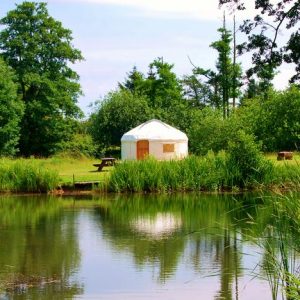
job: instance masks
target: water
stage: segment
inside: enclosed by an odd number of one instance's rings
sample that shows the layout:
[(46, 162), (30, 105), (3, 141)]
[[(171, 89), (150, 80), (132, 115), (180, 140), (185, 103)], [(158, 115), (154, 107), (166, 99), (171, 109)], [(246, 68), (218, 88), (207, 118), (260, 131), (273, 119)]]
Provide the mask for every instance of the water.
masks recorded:
[(154, 196), (62, 198), (48, 197), (17, 196), (0, 197), (0, 299), (165, 299), (271, 299), (271, 290), (262, 270), (264, 251), (259, 245), (258, 241), (270, 221), (270, 208), (264, 206), (252, 197), (235, 196), (192, 195)]

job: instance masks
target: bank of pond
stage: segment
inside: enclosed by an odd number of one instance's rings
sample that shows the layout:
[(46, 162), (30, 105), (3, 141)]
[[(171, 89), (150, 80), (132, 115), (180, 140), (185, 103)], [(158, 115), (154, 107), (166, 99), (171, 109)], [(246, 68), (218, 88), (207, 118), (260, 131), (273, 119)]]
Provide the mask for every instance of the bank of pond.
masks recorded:
[[(199, 157), (192, 155), (182, 160), (158, 161), (153, 158), (137, 161), (128, 161), (118, 162), (114, 168), (103, 172), (94, 172), (93, 176), (100, 176), (96, 185), (91, 184), (90, 190), (94, 192), (153, 192), (164, 193), (184, 191), (201, 191), (218, 192), (231, 191), (235, 192), (249, 190), (297, 190), (300, 185), (300, 164), (296, 158), (292, 163), (283, 161), (276, 162), (261, 156), (244, 156), (241, 152), (235, 157), (222, 151), (216, 154), (210, 151), (206, 156)], [(59, 171), (62, 164), (57, 163), (56, 168), (38, 159), (2, 159), (0, 165), (0, 191), (18, 193), (22, 192), (39, 193), (60, 192), (74, 190), (74, 180), (69, 182), (63, 182)], [(74, 173), (76, 173), (76, 159), (73, 163)]]
[(0, 196), (0, 240), (5, 241), (0, 248), (0, 298), (7, 299), (127, 299), (181, 299), (185, 297), (207, 299), (298, 299), (299, 292), (300, 242), (300, 195), (295, 193), (281, 194), (267, 194), (211, 195), (195, 193), (176, 193), (174, 194), (109, 194), (74, 197), (62, 197), (42, 195), (24, 196)]

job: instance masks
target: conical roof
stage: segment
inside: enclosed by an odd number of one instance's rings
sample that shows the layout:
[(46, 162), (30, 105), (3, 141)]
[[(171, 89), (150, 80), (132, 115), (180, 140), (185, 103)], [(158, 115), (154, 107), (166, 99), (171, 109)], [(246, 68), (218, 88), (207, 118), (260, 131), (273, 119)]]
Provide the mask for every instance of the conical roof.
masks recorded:
[(148, 140), (155, 140), (176, 141), (188, 141), (186, 134), (175, 128), (161, 121), (156, 119), (152, 119), (132, 129), (126, 133), (122, 136), (121, 141), (125, 141)]

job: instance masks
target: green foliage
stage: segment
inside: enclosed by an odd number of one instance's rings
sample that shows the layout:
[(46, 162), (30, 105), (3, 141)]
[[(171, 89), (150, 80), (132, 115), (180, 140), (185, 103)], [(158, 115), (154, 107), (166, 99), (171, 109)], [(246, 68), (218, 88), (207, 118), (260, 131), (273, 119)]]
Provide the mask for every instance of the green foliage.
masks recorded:
[(124, 83), (119, 83), (119, 85), (120, 89), (125, 90), (127, 90), (133, 93), (135, 93), (141, 95), (145, 93), (144, 89), (145, 79), (145, 75), (138, 71), (136, 67), (134, 67), (132, 71), (128, 73)]
[(228, 142), (234, 138), (241, 125), (239, 120), (235, 114), (226, 119), (223, 120), (222, 111), (218, 110), (214, 110), (210, 108), (206, 108), (201, 111), (196, 112), (193, 116), (193, 119), (190, 126), (187, 131), (189, 139), (189, 148), (191, 152), (200, 155), (204, 155), (210, 150), (217, 152), (221, 150), (226, 150), (228, 147)]
[(256, 136), (258, 140), (262, 142), (264, 151), (278, 151), (299, 149), (300, 145), (300, 123), (299, 119), (300, 111), (300, 89), (296, 86), (292, 86), (283, 92), (277, 92), (273, 91), (269, 92), (267, 99), (261, 98), (246, 100), (239, 114), (244, 127), (246, 128)]
[[(224, 119), (228, 117), (230, 113), (229, 100), (230, 98), (234, 98), (234, 106), (235, 104), (235, 99), (240, 96), (241, 92), (240, 91), (242, 71), (240, 65), (232, 62), (231, 55), (231, 47), (232, 35), (230, 31), (225, 28), (225, 19), (224, 22), (224, 27), (218, 30), (221, 36), (220, 40), (213, 42), (210, 46), (218, 52), (218, 58), (216, 64), (217, 71), (207, 70), (200, 67), (194, 67), (192, 76), (185, 77), (183, 82), (187, 91), (192, 94), (194, 101), (199, 102), (199, 97), (203, 97), (201, 102), (205, 105), (209, 105), (218, 109), (222, 108)], [(205, 83), (201, 82), (203, 78), (205, 78)]]
[(0, 48), (5, 61), (15, 70), (22, 100), (25, 105), (25, 112), (22, 122), (22, 128), (20, 142), (20, 150), (22, 155), (48, 155), (57, 151), (62, 140), (70, 140), (73, 124), (73, 119), (81, 115), (81, 111), (76, 105), (77, 99), (81, 92), (77, 74), (68, 65), (82, 59), (80, 51), (73, 48), (71, 31), (62, 27), (61, 23), (53, 19), (48, 13), (46, 3), (37, 3), (24, 1), (0, 20), (0, 24), (6, 26), (0, 33)]
[(147, 79), (145, 85), (146, 94), (150, 102), (150, 106), (155, 108), (160, 107), (166, 109), (174, 105), (182, 100), (182, 88), (178, 79), (176, 75), (172, 70), (174, 65), (164, 62), (162, 58), (158, 58), (152, 62), (149, 66), (149, 71)]
[(0, 164), (0, 191), (4, 192), (8, 191), (17, 192), (48, 192), (58, 187), (59, 183), (59, 177), (57, 172), (46, 168), (42, 164), (32, 160), (28, 161), (21, 159), (14, 161), (6, 159), (1, 159)]
[(75, 134), (74, 134), (71, 140), (66, 142), (62, 144), (62, 150), (67, 156), (72, 157), (79, 157), (83, 156), (88, 157), (95, 157), (97, 154), (97, 148), (90, 134), (83, 134), (77, 133)]
[(91, 122), (90, 129), (91, 134), (96, 143), (104, 146), (119, 145), (120, 143), (121, 136), (130, 129), (137, 126), (151, 117), (151, 111), (149, 108), (147, 100), (144, 96), (139, 96), (126, 90), (117, 91), (109, 93), (99, 104), (98, 110), (91, 116), (90, 121)]
[(158, 161), (152, 158), (140, 161), (125, 161), (115, 167), (110, 176), (108, 182), (108, 190), (116, 192), (123, 192), (127, 191), (134, 192), (144, 192), (142, 191), (153, 192), (186, 191), (193, 190), (209, 190), (211, 191), (220, 190), (227, 186), (228, 181), (225, 175), (226, 158), (225, 153), (220, 153), (216, 155), (212, 152), (203, 158), (192, 156), (180, 161)]
[[(260, 12), (255, 16), (253, 20), (245, 20), (240, 27), (241, 31), (248, 35), (248, 41), (239, 46), (241, 52), (253, 52), (252, 61), (254, 66), (247, 71), (249, 77), (256, 73), (262, 78), (268, 78), (263, 75), (266, 69), (269, 74), (272, 74), (274, 70), (284, 62), (295, 64), (295, 73), (291, 79), (292, 82), (299, 81), (300, 77), (300, 66), (299, 53), (300, 39), (298, 23), (300, 19), (299, 14), (300, 4), (298, 0), (276, 1), (255, 0), (255, 8)], [(239, 10), (244, 10), (246, 1), (230, 0), (219, 0), (219, 4), (231, 4), (236, 5)], [(278, 39), (279, 32), (283, 32), (285, 29), (288, 39)]]
[(260, 151), (260, 147), (254, 142), (254, 137), (248, 134), (241, 130), (239, 130), (234, 138), (229, 142), (228, 147), (228, 154), (227, 169), (230, 174), (231, 172), (232, 180), (237, 186), (242, 187), (252, 185), (255, 183), (266, 183), (266, 176), (272, 174), (273, 170), (273, 166), (270, 161), (267, 160)]
[(19, 140), (20, 132), (20, 121), (22, 117), (23, 113), (23, 104), (17, 96), (17, 86), (14, 82), (14, 75), (12, 71), (3, 61), (0, 56), (0, 156), (10, 156), (15, 154), (17, 150), (17, 145)]

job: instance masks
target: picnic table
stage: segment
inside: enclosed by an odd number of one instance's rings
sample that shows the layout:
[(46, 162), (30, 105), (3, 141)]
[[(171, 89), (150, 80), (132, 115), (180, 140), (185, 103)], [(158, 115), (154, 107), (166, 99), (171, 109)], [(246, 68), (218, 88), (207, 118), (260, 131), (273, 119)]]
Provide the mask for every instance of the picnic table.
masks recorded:
[(106, 166), (111, 166), (115, 165), (115, 163), (116, 159), (111, 157), (107, 157), (109, 158), (103, 158), (101, 159), (101, 163), (97, 163), (93, 164), (93, 166), (98, 167), (98, 172), (102, 171), (103, 167)]
[(278, 152), (277, 156), (277, 160), (292, 160), (293, 158), (293, 153), (288, 151), (280, 151), (282, 152)]

